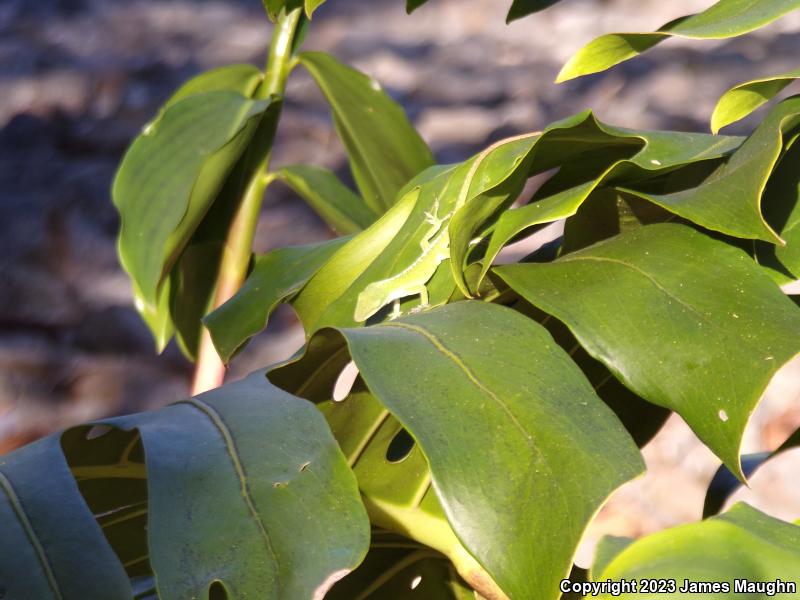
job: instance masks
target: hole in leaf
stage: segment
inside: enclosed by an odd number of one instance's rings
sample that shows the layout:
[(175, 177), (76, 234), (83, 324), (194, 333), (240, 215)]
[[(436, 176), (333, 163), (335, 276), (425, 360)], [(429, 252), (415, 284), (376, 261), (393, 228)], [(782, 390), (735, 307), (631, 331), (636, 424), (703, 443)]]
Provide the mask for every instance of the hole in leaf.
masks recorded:
[(107, 425), (95, 425), (88, 430), (85, 435), (85, 440), (90, 441), (99, 438), (105, 435), (110, 432), (113, 428)]
[(411, 452), (415, 444), (415, 441), (405, 429), (401, 429), (394, 437), (387, 448), (386, 457), (387, 460), (392, 463), (398, 463), (405, 459)]
[(357, 377), (359, 374), (358, 368), (351, 359), (343, 369), (339, 375), (334, 386), (332, 398), (336, 402), (343, 401), (350, 393)]
[(412, 580), (410, 584), (410, 588), (411, 590), (415, 590), (420, 584), (422, 580), (422, 576), (420, 575), (416, 575)]
[(217, 580), (212, 582), (209, 588), (209, 600), (227, 600), (228, 596), (227, 592), (224, 586), (220, 581)]

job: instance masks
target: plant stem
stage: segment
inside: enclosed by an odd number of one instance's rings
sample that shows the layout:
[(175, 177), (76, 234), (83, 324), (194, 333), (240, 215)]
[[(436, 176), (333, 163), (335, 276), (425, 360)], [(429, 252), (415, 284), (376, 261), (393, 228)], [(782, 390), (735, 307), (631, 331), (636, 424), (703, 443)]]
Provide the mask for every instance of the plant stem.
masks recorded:
[[(273, 140), (279, 118), (287, 77), (294, 64), (292, 57), (295, 41), (303, 10), (299, 8), (286, 13), (282, 11), (275, 25), (264, 79), (254, 94), (257, 99), (273, 99), (273, 106), (264, 115), (256, 133), (253, 144), (243, 159), (246, 165), (247, 181), (240, 205), (237, 209), (226, 239), (217, 282), (213, 307), (217, 308), (229, 299), (239, 290), (247, 275), (255, 232), (266, 186), (269, 180), (263, 176), (269, 165)], [(199, 345), (191, 394), (195, 395), (221, 386), (225, 375), (225, 366), (217, 353), (207, 329), (203, 328)]]

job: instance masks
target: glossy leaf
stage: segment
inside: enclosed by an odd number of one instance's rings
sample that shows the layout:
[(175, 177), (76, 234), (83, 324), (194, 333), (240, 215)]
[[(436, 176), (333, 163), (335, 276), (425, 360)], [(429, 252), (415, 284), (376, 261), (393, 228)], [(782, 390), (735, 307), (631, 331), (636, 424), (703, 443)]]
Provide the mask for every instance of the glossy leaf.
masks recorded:
[(175, 328), (176, 338), (181, 349), (190, 360), (195, 359), (202, 332), (201, 320), (213, 307), (218, 272), (224, 249), (222, 241), (210, 241), (188, 245), (171, 271), (169, 289), (171, 318)]
[(216, 91), (235, 91), (248, 98), (252, 98), (256, 90), (263, 79), (263, 73), (253, 65), (247, 64), (235, 64), (209, 70), (190, 79), (179, 87), (165, 103), (161, 111), (191, 96)]
[(205, 317), (204, 322), (210, 333), (216, 349), (223, 361), (228, 362), (247, 341), (266, 327), (271, 314), (279, 304), (292, 298), (348, 239), (339, 238), (326, 242), (305, 246), (281, 248), (256, 257), (253, 269), (241, 289), (228, 301)]
[(126, 154), (114, 181), (113, 197), (122, 221), (119, 243), (120, 259), (146, 304), (153, 305), (157, 302), (159, 287), (175, 258), (224, 183), (225, 177), (243, 150), (248, 137), (254, 130), (247, 122), (263, 113), (269, 103), (262, 101), (254, 101), (231, 91), (216, 91), (191, 96), (167, 108), (136, 140)]
[(634, 539), (625, 537), (619, 537), (606, 535), (600, 539), (596, 547), (594, 560), (589, 573), (589, 580), (598, 580), (600, 575), (617, 556), (635, 541)]
[[(597, 581), (629, 579), (675, 579), (677, 589), (687, 580), (691, 582), (728, 582), (728, 592), (694, 592), (703, 598), (766, 598), (767, 592), (756, 593), (754, 589), (734, 589), (734, 580), (746, 580), (752, 582), (774, 582), (778, 580), (796, 583), (796, 574), (800, 564), (800, 527), (772, 518), (745, 504), (738, 504), (726, 513), (702, 522), (678, 526), (646, 537), (626, 546), (601, 570), (593, 569), (593, 579)], [(637, 593), (638, 598), (685, 598), (688, 594), (676, 590), (672, 593)], [(603, 594), (600, 598), (611, 598), (611, 594)]]
[(561, 0), (514, 0), (507, 16), (507, 22), (511, 22), (547, 8), (559, 2)]
[(82, 498), (62, 454), (58, 436), (50, 436), (0, 458), (0, 589), (3, 597), (12, 600), (34, 599), (77, 600), (88, 598), (129, 599), (132, 593), (128, 578)]
[(739, 84), (726, 92), (718, 101), (711, 118), (711, 129), (715, 134), (722, 128), (742, 119), (770, 100), (791, 83), (800, 77), (800, 68), (780, 74), (756, 79)]
[(579, 50), (563, 67), (557, 78), (558, 83), (581, 76), (602, 71), (645, 52), (670, 36), (676, 36), (695, 39), (720, 39), (738, 36), (762, 27), (800, 7), (800, 0), (719, 0), (715, 4), (701, 13), (676, 19), (651, 33), (616, 33), (604, 35), (597, 38)]
[(348, 235), (363, 230), (377, 219), (378, 214), (368, 207), (361, 198), (344, 185), (334, 174), (325, 169), (308, 165), (293, 165), (281, 169), (275, 174), (277, 178), (285, 183), (304, 199), (311, 208), (339, 235)]
[[(553, 599), (558, 597), (558, 582), (571, 570), (573, 553), (588, 521), (612, 490), (642, 470), (642, 460), (633, 442), (568, 356), (541, 327), (511, 309), (474, 301), (460, 302), (369, 328), (341, 329), (350, 353), (371, 392), (392, 412), (419, 444), (430, 465), (433, 486), (458, 538), (510, 597)], [(548, 553), (536, 552), (546, 538)], [(461, 572), (474, 587), (476, 582)]]
[[(493, 228), (484, 259), (480, 280), (484, 277), (493, 261), (505, 245), (529, 228), (573, 216), (592, 193), (603, 185), (625, 185), (626, 181), (633, 182), (655, 178), (687, 164), (721, 159), (741, 145), (741, 138), (662, 131), (637, 131), (611, 127), (596, 120), (591, 113), (583, 113), (564, 123), (569, 125), (563, 136), (579, 137), (573, 144), (585, 144), (584, 151), (593, 153), (581, 156), (577, 161), (564, 163), (559, 172), (539, 189), (529, 204), (502, 213)], [(547, 156), (559, 140), (555, 124), (544, 131), (539, 151)], [(593, 151), (591, 142), (601, 134), (605, 134), (605, 144)], [(584, 126), (584, 133), (578, 129), (578, 125)], [(716, 224), (724, 227), (724, 220)]]
[(621, 383), (604, 364), (591, 356), (580, 344), (564, 324), (523, 301), (519, 301), (511, 305), (518, 311), (535, 320), (547, 329), (554, 339), (570, 356), (591, 384), (595, 392), (614, 412), (640, 448), (647, 444), (663, 426), (671, 412), (664, 408), (645, 401)]
[(783, 134), (800, 124), (800, 96), (787, 99), (776, 106), (759, 126), (731, 156), (730, 160), (716, 168), (699, 186), (667, 194), (649, 193), (631, 188), (620, 188), (626, 190), (707, 228), (737, 237), (762, 240), (769, 243), (784, 245), (784, 241), (764, 219), (761, 209), (763, 191), (781, 153)]
[(337, 131), (347, 152), (355, 181), (367, 205), (378, 215), (395, 203), (397, 192), (413, 177), (434, 163), (428, 147), (410, 123), (402, 108), (385, 93), (377, 81), (339, 62), (328, 54), (307, 51), (299, 56), (301, 62), (308, 70), (326, 97), (331, 107)]
[(149, 558), (155, 574), (160, 598), (209, 598), (211, 587), (222, 587), (230, 597), (258, 597), (268, 593), (271, 598), (321, 598), (330, 585), (359, 564), (368, 547), (368, 523), (353, 476), (321, 415), (312, 406), (270, 385), (259, 372), (243, 380), (159, 411), (104, 421), (105, 425), (140, 432), (146, 458), (148, 493), (148, 526)]
[(743, 478), (739, 462), (739, 448), (746, 423), (773, 374), (800, 350), (794, 331), (800, 331), (800, 311), (743, 252), (678, 224), (647, 225), (545, 264), (510, 265), (496, 268), (496, 272), (516, 291), (534, 305), (564, 322), (590, 354), (605, 364), (628, 387), (644, 399), (678, 412), (705, 444), (709, 446), (738, 477)]
[[(415, 288), (422, 283), (439, 289), (436, 293), (430, 293), (429, 304), (436, 305), (447, 301), (458, 284), (464, 293), (466, 287), (461, 265), (457, 264), (463, 254), (455, 253), (454, 247), (469, 248), (470, 230), (491, 211), (495, 211), (514, 200), (527, 178), (532, 149), (539, 134), (527, 134), (499, 141), (470, 159), (457, 165), (429, 168), (409, 183), (401, 192), (399, 201), (382, 218), (343, 247), (311, 280), (293, 302), (308, 335), (325, 326), (353, 326), (364, 320), (356, 318), (359, 296), (373, 283), (391, 284), (395, 280), (397, 289)], [(407, 281), (403, 279), (423, 258), (433, 238), (444, 233), (448, 235), (452, 261), (442, 260), (424, 280)], [(459, 210), (472, 204), (480, 204), (476, 219), (457, 221)], [(404, 311), (420, 305), (415, 297), (401, 306)], [(385, 306), (391, 305), (391, 298), (386, 298)]]
[[(344, 399), (334, 399), (334, 388), (340, 385), (341, 374), (355, 365), (348, 365), (349, 356), (345, 341), (335, 330), (325, 329), (310, 339), (302, 360), (291, 362), (268, 372), (269, 379), (284, 389), (314, 401), (326, 419), (358, 481), (360, 491), (372, 523), (387, 532), (393, 532), (414, 540), (415, 549), (426, 548), (427, 552), (420, 560), (430, 557), (434, 550), (456, 562), (463, 569), (482, 571), (459, 541), (449, 524), (431, 483), (430, 472), (424, 454), (402, 426), (365, 386), (359, 376)], [(366, 573), (373, 573), (373, 566), (353, 574), (353, 579), (342, 581), (342, 589), (349, 590), (363, 582)], [(378, 582), (369, 580), (370, 586)]]
[(796, 135), (787, 142), (784, 153), (768, 181), (763, 194), (763, 207), (765, 218), (786, 242), (785, 246), (776, 246), (760, 242), (756, 243), (756, 256), (758, 261), (776, 282), (782, 285), (792, 282), (800, 278), (800, 170), (798, 166), (800, 159), (800, 145), (797, 140), (800, 136)]

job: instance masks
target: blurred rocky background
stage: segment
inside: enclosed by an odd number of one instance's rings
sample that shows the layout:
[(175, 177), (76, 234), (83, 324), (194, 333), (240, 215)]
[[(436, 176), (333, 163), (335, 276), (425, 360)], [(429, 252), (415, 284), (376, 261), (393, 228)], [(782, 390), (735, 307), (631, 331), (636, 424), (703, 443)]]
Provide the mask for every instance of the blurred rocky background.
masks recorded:
[[(115, 258), (115, 238), (118, 222), (108, 194), (114, 169), (127, 145), (177, 85), (202, 70), (234, 62), (262, 64), (271, 29), (257, 0), (0, 0), (0, 453), (56, 429), (101, 416), (154, 408), (186, 396), (191, 368), (173, 346), (157, 357), (148, 334), (131, 305), (129, 285)], [(535, 129), (590, 106), (607, 122), (625, 126), (705, 131), (715, 100), (727, 87), (753, 76), (795, 68), (800, 49), (800, 14), (794, 14), (752, 35), (733, 41), (701, 42), (670, 40), (648, 54), (605, 73), (558, 86), (552, 83), (562, 63), (584, 43), (603, 32), (653, 29), (675, 17), (706, 8), (712, 0), (565, 0), (544, 12), (508, 26), (503, 23), (509, 0), (434, 0), (408, 18), (401, 0), (330, 0), (317, 13), (306, 46), (331, 53), (376, 77), (404, 107), (442, 162), (460, 160), (498, 137)], [(718, 463), (676, 417), (645, 451), (650, 468), (649, 475), (623, 488), (602, 512), (579, 556), (585, 563), (598, 534), (637, 535), (699, 517), (704, 489)], [(297, 71), (291, 79), (275, 157), (276, 163), (308, 162), (331, 167), (347, 180), (347, 167), (324, 104), (307, 76)], [(259, 250), (323, 239), (329, 235), (322, 223), (287, 191), (277, 186), (269, 189), (256, 241)], [(777, 380), (750, 426), (746, 451), (775, 448), (800, 422), (796, 367), (789, 367)], [(750, 498), (767, 511), (785, 518), (800, 518), (800, 478), (790, 476), (800, 456), (790, 453), (754, 479)], [(270, 326), (232, 366), (231, 378), (291, 354), (303, 337), (290, 310), (281, 310)], [(729, 129), (739, 134), (752, 128), (752, 119)]]

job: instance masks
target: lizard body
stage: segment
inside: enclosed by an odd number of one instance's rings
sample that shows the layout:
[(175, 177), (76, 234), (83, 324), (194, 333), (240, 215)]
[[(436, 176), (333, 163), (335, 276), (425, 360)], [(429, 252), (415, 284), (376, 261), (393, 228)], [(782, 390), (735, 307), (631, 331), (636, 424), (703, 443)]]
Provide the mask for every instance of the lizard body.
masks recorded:
[(450, 203), (451, 210), (442, 217), (438, 217), (439, 199), (435, 200), (431, 211), (425, 212), (426, 222), (432, 226), (423, 233), (419, 243), (422, 252), (411, 264), (392, 276), (369, 284), (358, 294), (354, 317), (355, 322), (364, 322), (389, 303), (395, 303), (391, 319), (400, 316), (399, 300), (407, 296), (420, 295), (420, 309), (428, 305), (429, 297), (426, 285), (433, 276), (441, 262), (450, 258), (450, 238), (448, 229), (450, 219), (467, 201), (471, 186), (479, 168), (490, 154), (499, 147), (514, 141), (534, 137), (541, 134), (538, 132), (514, 137), (494, 143), (475, 157), (468, 169), (455, 196), (454, 201)]
[(428, 292), (426, 285), (433, 275), (441, 262), (449, 257), (449, 235), (447, 224), (450, 215), (440, 218), (427, 214), (428, 220), (433, 226), (420, 242), (422, 251), (413, 263), (395, 275), (369, 284), (358, 296), (354, 317), (357, 322), (365, 321), (379, 311), (382, 307), (391, 302), (395, 303), (393, 317), (399, 316), (399, 298), (419, 294), (422, 306), (428, 305)]

